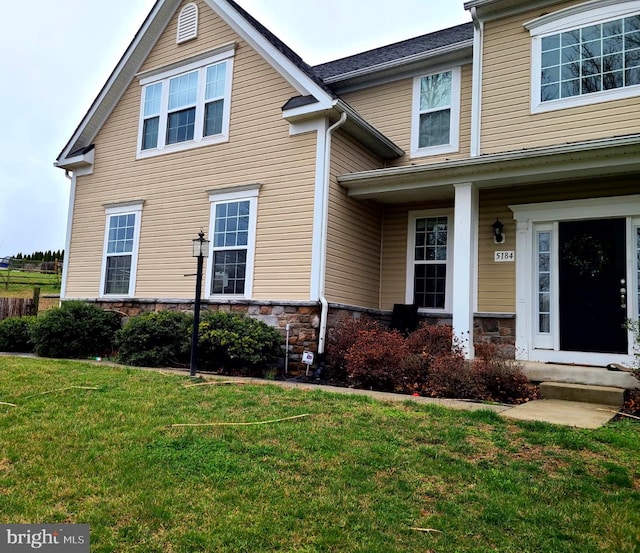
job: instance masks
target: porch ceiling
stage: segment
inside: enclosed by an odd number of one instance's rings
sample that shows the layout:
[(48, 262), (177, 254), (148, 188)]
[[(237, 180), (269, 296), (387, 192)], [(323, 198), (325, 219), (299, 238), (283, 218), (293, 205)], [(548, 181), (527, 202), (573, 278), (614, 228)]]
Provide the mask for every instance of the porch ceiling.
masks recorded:
[(339, 183), (347, 189), (349, 196), (362, 199), (371, 199), (383, 203), (399, 203), (423, 200), (451, 199), (454, 195), (454, 184), (473, 183), (479, 188), (489, 188), (527, 185), (546, 182), (558, 182), (579, 179), (610, 176), (622, 176), (640, 172), (640, 134), (622, 137), (495, 154), (483, 155), (479, 157), (428, 164), (389, 168), (342, 175), (338, 178)]

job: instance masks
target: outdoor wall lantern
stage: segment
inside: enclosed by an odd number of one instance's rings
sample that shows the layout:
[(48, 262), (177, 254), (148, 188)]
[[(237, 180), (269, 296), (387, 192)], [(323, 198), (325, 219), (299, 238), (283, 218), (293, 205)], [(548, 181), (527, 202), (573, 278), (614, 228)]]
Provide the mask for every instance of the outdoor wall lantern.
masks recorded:
[(197, 258), (196, 288), (195, 292), (194, 315), (191, 350), (190, 369), (190, 376), (195, 378), (197, 367), (198, 333), (199, 328), (201, 297), (203, 264), (204, 258), (208, 256), (210, 242), (204, 238), (204, 233), (201, 228), (197, 239), (193, 239), (193, 256)]
[(497, 217), (492, 226), (493, 231), (494, 243), (499, 244), (503, 243), (505, 239), (505, 236), (503, 232), (504, 226), (502, 222)]

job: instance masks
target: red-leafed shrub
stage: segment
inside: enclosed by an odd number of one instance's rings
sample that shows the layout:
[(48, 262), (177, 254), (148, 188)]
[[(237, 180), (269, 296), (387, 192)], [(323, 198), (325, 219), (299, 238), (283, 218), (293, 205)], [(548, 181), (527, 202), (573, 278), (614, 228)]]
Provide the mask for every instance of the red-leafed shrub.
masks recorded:
[(516, 361), (505, 356), (498, 345), (492, 344), (479, 344), (476, 349), (479, 358), (472, 362), (465, 359), (462, 346), (453, 333), (451, 326), (423, 324), (406, 338), (398, 332), (384, 329), (370, 319), (346, 319), (330, 332), (328, 343), (328, 365), (330, 377), (361, 388), (419, 394), (424, 396), (493, 401), (504, 403), (521, 403), (537, 397), (537, 388), (531, 385)]
[(346, 367), (346, 355), (357, 339), (360, 331), (379, 330), (380, 326), (376, 321), (367, 317), (361, 317), (357, 318), (349, 317), (344, 319), (337, 325), (329, 330), (327, 338), (327, 350), (325, 377), (331, 380), (336, 380), (342, 382), (346, 382), (348, 377)]
[(476, 379), (474, 373), (469, 369), (469, 364), (462, 355), (450, 355), (438, 355), (430, 363), (426, 388), (425, 395), (432, 397), (438, 397), (464, 399), (484, 399), (484, 390), (482, 384)]
[(624, 405), (622, 411), (627, 414), (632, 415), (637, 417), (640, 416), (640, 389), (626, 389), (624, 396)]
[(347, 375), (350, 383), (358, 387), (388, 391), (401, 390), (405, 381), (405, 368), (406, 352), (405, 339), (399, 332), (376, 329), (358, 331), (355, 341), (345, 355)]
[(461, 352), (460, 346), (454, 339), (452, 328), (450, 325), (439, 325), (422, 323), (419, 328), (410, 334), (406, 340), (407, 348), (411, 353), (423, 355), (433, 358), (438, 356)]
[(527, 377), (522, 371), (522, 365), (514, 359), (505, 355), (504, 351), (499, 345), (491, 343), (477, 343), (475, 347), (476, 358), (473, 362), (471, 369), (477, 381), (482, 383), (486, 400), (503, 403), (516, 404), (523, 403), (538, 397), (538, 388), (532, 385)]

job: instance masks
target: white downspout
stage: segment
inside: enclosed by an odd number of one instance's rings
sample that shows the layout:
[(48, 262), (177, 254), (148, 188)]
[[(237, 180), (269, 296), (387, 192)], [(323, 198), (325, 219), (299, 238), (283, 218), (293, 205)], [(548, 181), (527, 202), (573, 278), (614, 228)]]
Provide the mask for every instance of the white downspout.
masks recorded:
[(471, 142), (471, 157), (477, 157), (481, 155), (481, 125), (482, 103), (483, 52), (484, 32), (484, 22), (479, 19), (477, 15), (477, 11), (474, 6), (470, 11), (474, 25), (473, 67), (472, 98)]
[(318, 349), (319, 363), (323, 363), (325, 350), (326, 340), (328, 310), (329, 306), (325, 294), (326, 259), (327, 255), (328, 213), (329, 191), (331, 179), (330, 170), (330, 164), (332, 136), (334, 132), (340, 128), (347, 121), (347, 113), (343, 112), (339, 120), (327, 129), (326, 134), (324, 158), (324, 182), (322, 202), (322, 207), (323, 211), (322, 218), (321, 243), (321, 257), (319, 271), (319, 300), (322, 306), (321, 311), (318, 344)]
[(69, 170), (65, 170), (65, 176), (70, 182), (70, 192), (68, 208), (67, 230), (66, 233), (63, 268), (61, 284), (60, 303), (66, 296), (66, 292), (70, 251), (73, 216), (75, 204), (76, 182), (76, 176), (74, 172), (71, 177), (69, 174)]

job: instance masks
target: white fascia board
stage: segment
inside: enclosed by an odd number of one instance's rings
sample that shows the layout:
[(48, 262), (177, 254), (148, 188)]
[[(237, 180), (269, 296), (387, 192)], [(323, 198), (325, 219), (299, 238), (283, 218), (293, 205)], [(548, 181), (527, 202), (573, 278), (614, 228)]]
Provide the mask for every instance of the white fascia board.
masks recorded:
[(296, 122), (302, 120), (314, 119), (321, 116), (327, 115), (329, 111), (333, 109), (333, 102), (326, 103), (314, 102), (314, 103), (290, 109), (283, 110), (282, 115), (283, 118), (290, 122)]
[[(346, 174), (339, 177), (339, 182), (344, 185), (353, 186), (366, 186), (372, 179), (379, 178), (385, 180), (394, 177), (407, 177), (447, 170), (461, 174), (466, 170), (478, 170), (485, 165), (490, 167), (494, 164), (521, 161), (523, 166), (527, 163), (535, 162), (537, 157), (542, 160), (555, 155), (584, 153), (616, 147), (640, 147), (640, 134), (635, 134), (631, 136), (604, 139), (558, 146), (552, 146), (521, 151), (482, 155), (478, 157), (411, 166), (395, 167)], [(494, 165), (495, 171), (498, 175), (501, 171), (499, 165)], [(636, 163), (635, 157), (629, 163)], [(619, 164), (619, 160), (611, 162)], [(594, 156), (585, 156), (590, 159)]]
[(208, 5), (239, 35), (245, 40), (302, 95), (312, 95), (318, 99), (321, 104), (331, 101), (331, 97), (327, 92), (283, 54), (278, 50), (225, 0), (204, 0)]
[(557, 0), (473, 0), (464, 4), (465, 10), (476, 9), (478, 17), (482, 20), (486, 22), (546, 7), (559, 2)]
[(90, 151), (84, 154), (65, 159), (60, 162), (55, 162), (53, 166), (71, 171), (77, 174), (87, 175), (93, 173), (93, 166), (95, 159), (95, 148), (92, 148)]

